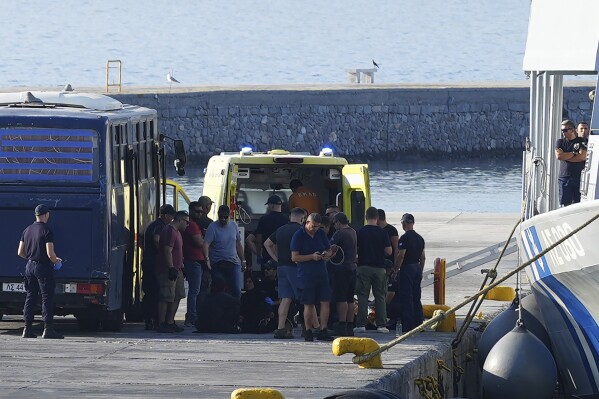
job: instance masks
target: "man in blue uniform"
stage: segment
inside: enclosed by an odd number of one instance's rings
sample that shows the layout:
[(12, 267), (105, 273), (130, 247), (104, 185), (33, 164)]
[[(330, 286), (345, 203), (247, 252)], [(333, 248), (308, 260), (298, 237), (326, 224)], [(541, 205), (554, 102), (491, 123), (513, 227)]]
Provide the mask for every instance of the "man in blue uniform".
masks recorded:
[(274, 338), (280, 339), (293, 338), (292, 332), (285, 328), (285, 324), (289, 311), (291, 305), (295, 299), (298, 299), (297, 280), (297, 265), (291, 260), (291, 241), (293, 236), (298, 230), (302, 228), (302, 224), (306, 216), (306, 212), (301, 208), (292, 208), (289, 223), (277, 229), (265, 242), (265, 247), (271, 256), (278, 264), (277, 270), (278, 280), (278, 295), (281, 300), (278, 310), (278, 327), (274, 334)]
[(586, 139), (578, 136), (574, 123), (569, 120), (564, 120), (561, 125), (561, 131), (564, 137), (557, 140), (555, 146), (555, 151), (556, 159), (560, 161), (559, 177), (558, 181), (559, 185), (560, 205), (565, 206), (580, 202), (581, 197), (580, 190), (580, 183), (581, 173), (585, 165), (587, 149), (586, 143)]
[(36, 221), (25, 229), (21, 237), (18, 249), (18, 256), (28, 260), (25, 273), (26, 298), (23, 312), (24, 312), (25, 327), (22, 334), (22, 338), (37, 338), (32, 329), (32, 324), (34, 317), (34, 309), (40, 292), (42, 299), (42, 316), (45, 326), (42, 337), (48, 339), (64, 339), (62, 335), (56, 332), (53, 327), (55, 281), (54, 272), (62, 267), (62, 261), (56, 254), (54, 250), (54, 235), (47, 225), (50, 214), (48, 206), (42, 204), (35, 207), (35, 215)]
[(414, 231), (414, 216), (406, 212), (401, 218), (402, 227), (405, 232), (399, 239), (398, 253), (395, 262), (395, 267), (391, 278), (395, 279), (398, 270), (400, 277), (399, 282), (400, 286), (399, 293), (401, 304), (401, 316), (402, 328), (404, 332), (409, 331), (422, 324), (424, 318), (422, 309), (421, 298), (421, 286), (422, 274), (425, 262), (425, 241), (419, 234)]
[(291, 252), (291, 260), (297, 264), (297, 272), (300, 301), (304, 306), (305, 341), (313, 341), (314, 337), (311, 328), (315, 327), (314, 322), (316, 318), (316, 304), (320, 302), (320, 329), (317, 335), (317, 339), (326, 341), (333, 340), (327, 329), (330, 307), (331, 292), (325, 260), (329, 259), (336, 251), (336, 247), (332, 250), (325, 232), (320, 228), (321, 216), (316, 213), (312, 213), (308, 217), (305, 227), (300, 228), (293, 236), (290, 244)]

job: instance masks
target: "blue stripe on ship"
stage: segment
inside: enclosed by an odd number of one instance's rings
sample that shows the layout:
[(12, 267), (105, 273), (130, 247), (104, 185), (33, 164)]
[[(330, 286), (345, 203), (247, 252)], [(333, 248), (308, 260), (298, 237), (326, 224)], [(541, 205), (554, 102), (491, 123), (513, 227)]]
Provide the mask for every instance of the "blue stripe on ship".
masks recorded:
[[(593, 373), (590, 367), (589, 359), (586, 354), (575, 328), (572, 324), (567, 316), (565, 311), (555, 299), (554, 296), (558, 296), (564, 304), (568, 311), (576, 321), (580, 330), (584, 336), (596, 364), (599, 364), (599, 342), (597, 338), (599, 335), (599, 327), (595, 319), (588, 311), (582, 302), (561, 282), (552, 275), (543, 279), (543, 283), (548, 287), (538, 285), (552, 301), (555, 307), (559, 312), (568, 327), (570, 335), (578, 350), (588, 377), (590, 383), (594, 392), (596, 392), (598, 388), (594, 378)], [(552, 291), (551, 293), (548, 288)]]
[[(528, 243), (528, 246), (532, 252), (531, 254), (528, 254), (531, 258), (537, 255), (543, 251), (543, 247), (540, 241), (535, 227), (531, 226), (530, 228), (526, 229), (525, 233), (525, 237)], [(543, 256), (533, 263), (533, 264), (538, 275), (540, 279), (551, 275), (551, 271), (548, 264), (546, 257)]]
[[(566, 308), (577, 322), (590, 350), (596, 364), (599, 364), (599, 342), (597, 337), (599, 336), (599, 329), (596, 321), (586, 308), (568, 288), (550, 273), (545, 255), (532, 264), (545, 285), (537, 284), (553, 302), (553, 306), (557, 309), (568, 328), (572, 340), (577, 347), (593, 391), (597, 391), (597, 386), (591, 370), (589, 360), (583, 348), (582, 343), (574, 327), (567, 316), (565, 311), (556, 300), (555, 296), (559, 297)], [(532, 226), (525, 231), (525, 237), (528, 243), (528, 248), (524, 247), (530, 259), (542, 251), (542, 247), (535, 227)], [(581, 322), (585, 324), (584, 328), (580, 325)]]

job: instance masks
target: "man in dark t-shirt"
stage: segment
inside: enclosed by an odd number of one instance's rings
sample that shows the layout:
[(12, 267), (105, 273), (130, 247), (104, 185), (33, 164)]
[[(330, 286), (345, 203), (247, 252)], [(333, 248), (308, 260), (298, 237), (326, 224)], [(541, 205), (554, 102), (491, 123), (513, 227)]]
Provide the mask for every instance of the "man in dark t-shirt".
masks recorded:
[(281, 212), (282, 201), (278, 195), (271, 195), (268, 199), (266, 204), (267, 208), (267, 213), (260, 218), (254, 234), (249, 236), (246, 242), (258, 258), (258, 262), (261, 266), (272, 259), (266, 249), (264, 249), (264, 242), (280, 227), (288, 223), (289, 218)]
[(419, 234), (414, 231), (414, 216), (406, 212), (401, 218), (402, 227), (405, 232), (399, 239), (398, 253), (395, 263), (395, 267), (391, 277), (393, 279), (398, 270), (400, 275), (400, 285), (399, 292), (401, 304), (401, 314), (402, 328), (404, 332), (410, 331), (422, 323), (424, 318), (422, 309), (421, 298), (421, 284), (422, 276), (425, 260), (425, 241)]
[(53, 329), (55, 279), (54, 272), (62, 267), (62, 261), (56, 254), (54, 250), (54, 235), (47, 225), (50, 214), (48, 206), (41, 204), (35, 208), (35, 222), (26, 228), (23, 232), (19, 243), (18, 254), (21, 258), (27, 259), (25, 274), (25, 288), (27, 292), (23, 311), (25, 322), (25, 327), (22, 334), (22, 338), (37, 338), (32, 329), (32, 324), (34, 317), (34, 308), (41, 292), (42, 304), (42, 316), (45, 326), (42, 337), (48, 339), (60, 339), (65, 338)]
[(295, 208), (291, 210), (290, 222), (280, 227), (273, 233), (269, 237), (264, 243), (264, 247), (268, 252), (272, 259), (276, 261), (278, 265), (277, 269), (278, 283), (278, 295), (281, 300), (278, 310), (278, 325), (274, 335), (275, 338), (280, 339), (293, 338), (292, 333), (285, 328), (285, 322), (287, 318), (290, 307), (293, 301), (299, 299), (297, 285), (297, 267), (291, 258), (291, 251), (290, 246), (293, 235), (300, 229), (307, 213), (301, 208)]
[(385, 257), (392, 254), (391, 242), (387, 233), (377, 225), (378, 219), (378, 212), (376, 208), (371, 207), (366, 210), (367, 224), (357, 230), (357, 243), (358, 265), (356, 275), (356, 293), (358, 297), (358, 314), (354, 332), (366, 332), (368, 305), (368, 300), (371, 288), (375, 299), (377, 331), (383, 333), (390, 332), (386, 327), (387, 321), (385, 300), (387, 285), (387, 276), (385, 266)]
[(159, 287), (155, 270), (160, 234), (164, 227), (172, 221), (175, 214), (175, 210), (173, 206), (169, 204), (165, 204), (160, 207), (158, 219), (149, 224), (144, 233), (143, 240), (142, 279), (142, 289), (144, 294), (142, 302), (142, 307), (146, 330), (151, 330), (158, 327), (158, 317)]
[(569, 120), (564, 120), (561, 125), (561, 131), (564, 137), (557, 140), (555, 146), (555, 151), (556, 159), (560, 161), (559, 176), (558, 181), (559, 185), (560, 205), (565, 206), (580, 202), (580, 183), (581, 173), (584, 168), (587, 150), (586, 139), (578, 136), (574, 123)]
[(378, 209), (378, 225), (386, 231), (389, 237), (391, 243), (392, 249), (392, 254), (385, 257), (386, 261), (386, 268), (389, 269), (393, 266), (397, 250), (399, 238), (399, 234), (397, 229), (392, 225), (388, 224), (386, 220), (386, 212), (382, 209)]
[(331, 259), (332, 273), (333, 303), (335, 301), (339, 322), (335, 334), (345, 336), (353, 336), (354, 306), (353, 308), (356, 281), (357, 234), (355, 230), (349, 225), (349, 221), (345, 213), (339, 212), (333, 216), (333, 223), (336, 230), (330, 241), (332, 245), (337, 245), (340, 249), (335, 256)]

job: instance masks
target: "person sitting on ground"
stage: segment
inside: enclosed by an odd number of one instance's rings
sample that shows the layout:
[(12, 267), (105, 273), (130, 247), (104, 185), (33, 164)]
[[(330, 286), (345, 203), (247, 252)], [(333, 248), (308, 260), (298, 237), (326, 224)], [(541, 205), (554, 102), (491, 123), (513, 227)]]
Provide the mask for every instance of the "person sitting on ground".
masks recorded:
[(240, 318), (240, 299), (225, 292), (225, 280), (219, 277), (213, 279), (212, 284), (212, 292), (208, 294), (198, 309), (198, 317), (196, 321), (196, 332), (217, 333), (239, 333), (241, 330), (239, 326)]
[(307, 214), (316, 213), (320, 213), (320, 199), (317, 193), (313, 190), (303, 185), (300, 179), (294, 179), (289, 182), (289, 187), (293, 192), (290, 196), (288, 202), (289, 210), (297, 207), (306, 209)]
[(242, 318), (241, 328), (244, 333), (265, 333), (274, 331), (277, 323), (275, 316), (275, 312), (271, 305), (272, 299), (268, 298), (261, 290), (255, 287), (255, 283), (253, 277), (246, 277), (245, 282), (245, 291), (242, 295), (241, 300), (241, 320)]

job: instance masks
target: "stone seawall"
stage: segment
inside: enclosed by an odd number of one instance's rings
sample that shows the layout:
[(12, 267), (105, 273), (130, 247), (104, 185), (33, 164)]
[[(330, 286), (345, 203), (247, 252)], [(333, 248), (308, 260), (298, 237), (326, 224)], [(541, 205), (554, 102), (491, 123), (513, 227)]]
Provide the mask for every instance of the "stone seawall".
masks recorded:
[[(228, 89), (191, 91), (167, 93), (149, 90), (139, 94), (110, 94), (123, 102), (157, 109), (159, 114), (159, 132), (184, 140), (189, 156), (204, 159), (222, 151), (236, 151), (247, 144), (260, 152), (275, 148), (316, 153), (325, 145), (331, 145), (339, 155), (364, 159), (400, 159), (410, 157), (472, 158), (518, 156), (528, 133), (529, 115), (529, 96), (527, 87), (406, 87), (387, 87), (359, 88), (349, 86), (338, 88), (278, 88), (232, 90)], [(577, 121), (590, 118), (591, 108), (587, 93), (593, 88), (584, 86), (565, 88), (565, 115)]]

